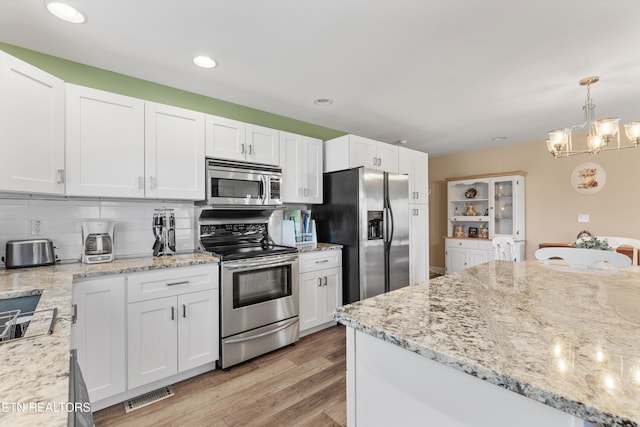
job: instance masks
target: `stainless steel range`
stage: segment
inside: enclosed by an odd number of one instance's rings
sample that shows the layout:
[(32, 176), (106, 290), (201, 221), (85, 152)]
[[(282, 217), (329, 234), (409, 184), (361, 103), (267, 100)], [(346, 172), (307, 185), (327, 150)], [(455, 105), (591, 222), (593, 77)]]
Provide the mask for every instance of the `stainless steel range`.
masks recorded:
[(216, 255), (221, 258), (220, 279), (220, 322), (221, 352), (220, 365), (223, 369), (297, 341), (299, 336), (298, 255), (297, 248), (277, 245), (268, 236), (268, 219), (273, 211), (236, 211), (203, 209), (199, 217), (198, 238), (201, 249)]

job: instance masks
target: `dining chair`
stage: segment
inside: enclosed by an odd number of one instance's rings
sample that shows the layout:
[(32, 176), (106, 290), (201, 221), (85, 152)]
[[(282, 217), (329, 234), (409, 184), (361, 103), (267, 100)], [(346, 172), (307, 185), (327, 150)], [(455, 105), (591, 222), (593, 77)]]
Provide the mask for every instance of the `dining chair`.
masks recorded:
[(536, 250), (535, 255), (536, 259), (545, 261), (545, 264), (549, 264), (549, 259), (555, 259), (560, 258), (569, 264), (570, 267), (579, 268), (602, 269), (605, 262), (609, 263), (616, 272), (618, 268), (630, 267), (631, 263), (631, 259), (625, 255), (614, 251), (594, 249), (567, 247), (549, 247)]
[(495, 260), (516, 261), (516, 253), (515, 242), (513, 238), (500, 236), (492, 239), (492, 243), (495, 253)]
[[(633, 250), (632, 265), (638, 265), (638, 253), (640, 249), (640, 239), (629, 238), (623, 237), (615, 237), (595, 236), (599, 240), (606, 240), (609, 246), (614, 249), (618, 249), (620, 247), (631, 247)], [(581, 238), (576, 240), (576, 243), (580, 243), (582, 241), (586, 239), (590, 239), (591, 237)]]

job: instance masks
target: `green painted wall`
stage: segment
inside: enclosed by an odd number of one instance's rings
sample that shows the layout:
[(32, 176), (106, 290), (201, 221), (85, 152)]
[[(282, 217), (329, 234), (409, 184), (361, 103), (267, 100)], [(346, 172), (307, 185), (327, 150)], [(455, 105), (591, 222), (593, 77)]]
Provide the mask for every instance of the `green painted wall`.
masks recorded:
[(340, 136), (346, 133), (335, 130), (255, 109), (240, 105), (204, 96), (144, 80), (93, 67), (8, 44), (0, 42), (0, 49), (56, 76), (67, 82), (152, 101), (167, 104), (272, 128), (326, 140)]

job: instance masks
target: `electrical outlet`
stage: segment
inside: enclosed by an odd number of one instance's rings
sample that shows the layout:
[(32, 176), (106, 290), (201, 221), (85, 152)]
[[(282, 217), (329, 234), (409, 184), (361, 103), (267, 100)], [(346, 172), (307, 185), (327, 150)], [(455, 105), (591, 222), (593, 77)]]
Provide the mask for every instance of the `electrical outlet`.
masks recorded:
[(578, 217), (578, 222), (587, 223), (589, 222), (589, 214), (579, 214)]
[(40, 236), (44, 234), (44, 230), (43, 225), (41, 220), (31, 220), (31, 235), (34, 236)]

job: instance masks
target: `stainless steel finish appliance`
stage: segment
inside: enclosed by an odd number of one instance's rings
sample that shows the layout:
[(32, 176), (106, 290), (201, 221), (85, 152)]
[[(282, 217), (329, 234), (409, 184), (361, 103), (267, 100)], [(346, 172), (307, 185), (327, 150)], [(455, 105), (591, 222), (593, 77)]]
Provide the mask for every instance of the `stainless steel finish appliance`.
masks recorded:
[(324, 174), (324, 204), (315, 206), (313, 211), (317, 226), (319, 241), (343, 244), (343, 302), (347, 304), (409, 285), (409, 245), (408, 176), (360, 168)]
[(298, 257), (297, 248), (277, 245), (269, 238), (267, 227), (270, 211), (231, 211), (203, 210), (199, 218), (199, 243), (202, 250), (210, 252), (220, 257), (220, 324), (221, 350), (220, 367), (226, 368), (297, 341), (299, 337)]
[(25, 240), (11, 240), (6, 243), (6, 252), (5, 265), (7, 269), (38, 266), (45, 265), (51, 265), (55, 263), (55, 257), (53, 244), (51, 240), (47, 239), (29, 239)]
[(89, 264), (111, 262), (114, 258), (113, 238), (114, 236), (114, 222), (106, 220), (89, 220), (81, 222), (82, 231), (83, 245), (82, 262)]
[(205, 203), (213, 208), (234, 209), (254, 208), (263, 209), (274, 208), (283, 204), (280, 193), (282, 174), (281, 168), (273, 166), (208, 158), (206, 162), (206, 198)]

